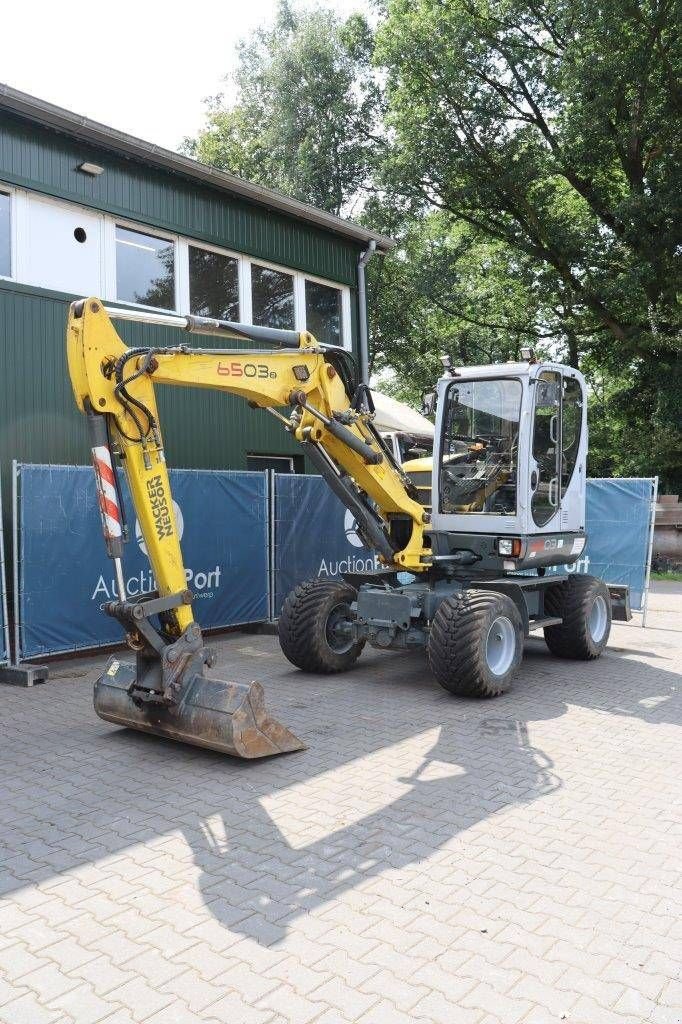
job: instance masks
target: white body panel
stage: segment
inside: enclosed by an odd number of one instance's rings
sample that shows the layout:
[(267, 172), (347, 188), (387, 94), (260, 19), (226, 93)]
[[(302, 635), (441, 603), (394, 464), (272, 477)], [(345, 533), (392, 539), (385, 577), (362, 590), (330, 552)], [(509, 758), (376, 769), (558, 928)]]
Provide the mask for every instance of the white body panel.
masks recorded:
[[(509, 363), (459, 369), (456, 376), (445, 376), (438, 382), (438, 404), (433, 469), (433, 502), (432, 523), (434, 531), (510, 535), (539, 535), (562, 532), (579, 532), (585, 529), (585, 506), (587, 438), (587, 404), (584, 378), (579, 371), (563, 365), (550, 363)], [(441, 465), (443, 437), (446, 427), (449, 390), (457, 381), (515, 379), (521, 383), (521, 402), (519, 423), (516, 510), (513, 514), (479, 512), (445, 513), (441, 511)], [(562, 495), (558, 477), (549, 489), (555, 509), (546, 521), (538, 523), (534, 515), (533, 498), (538, 489), (538, 464), (533, 453), (533, 446), (536, 416), (535, 400), (540, 374), (559, 373), (564, 381), (574, 381), (569, 387), (580, 386), (581, 404), (579, 411), (581, 428), (572, 475)], [(562, 403), (560, 402), (554, 429), (560, 433)]]

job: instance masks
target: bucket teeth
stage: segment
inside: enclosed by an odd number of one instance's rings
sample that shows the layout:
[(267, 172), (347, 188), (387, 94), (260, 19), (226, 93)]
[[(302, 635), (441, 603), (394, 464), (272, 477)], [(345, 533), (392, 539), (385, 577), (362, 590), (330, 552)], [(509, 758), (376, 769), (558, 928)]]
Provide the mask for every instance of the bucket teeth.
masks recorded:
[(263, 688), (257, 681), (246, 684), (208, 678), (197, 672), (185, 683), (176, 703), (171, 705), (145, 700), (140, 690), (135, 689), (136, 673), (133, 665), (112, 658), (105, 672), (95, 685), (94, 706), (99, 717), (112, 723), (244, 758), (252, 759), (305, 749), (305, 745), (287, 728), (267, 713)]

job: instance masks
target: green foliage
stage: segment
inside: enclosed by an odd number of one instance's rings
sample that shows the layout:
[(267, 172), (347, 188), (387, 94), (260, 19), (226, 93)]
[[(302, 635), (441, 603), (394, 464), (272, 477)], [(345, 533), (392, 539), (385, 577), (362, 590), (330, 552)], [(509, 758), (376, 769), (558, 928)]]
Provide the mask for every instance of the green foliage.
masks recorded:
[(585, 357), (582, 368), (586, 375), (591, 392), (588, 410), (590, 437), (588, 471), (591, 476), (617, 476), (660, 475), (662, 492), (668, 489), (677, 492), (681, 480), (682, 450), (681, 410), (682, 404), (678, 357), (673, 355), (666, 360), (644, 360), (634, 367), (611, 371), (592, 356)]
[(388, 66), (389, 121), (397, 136), (389, 166), (392, 179), (415, 206), (436, 206), (502, 241), (550, 271), (557, 285), (568, 290), (577, 309), (580, 334), (604, 333), (627, 356), (647, 355), (652, 346), (671, 344), (679, 328), (674, 259), (680, 231), (675, 203), (679, 186), (675, 111), (679, 98), (665, 68), (673, 50), (672, 4), (613, 0), (605, 9), (581, 0), (549, 0), (541, 5), (513, 0), (459, 0), (445, 5), (437, 0), (389, 0), (387, 19), (379, 34), (378, 58)]
[(454, 224), (468, 224), (474, 235), (496, 241), (512, 255), (504, 272), (511, 283), (535, 274), (537, 304), (519, 301), (518, 317), (554, 329), (556, 350), (576, 363), (582, 359), (596, 389), (591, 401), (592, 472), (661, 474), (666, 485), (680, 486), (682, 381), (679, 302), (679, 133), (680, 9), (678, 0), (612, 0), (598, 7), (586, 0), (544, 0), (540, 3), (515, 0), (388, 0), (376, 57), (387, 69), (388, 120), (396, 141), (382, 171), (411, 218), (435, 207)]
[(369, 311), (373, 372), (396, 371), (395, 396), (414, 401), (423, 390), (429, 389), (442, 370), (439, 355), (446, 352), (460, 365), (482, 364), (519, 357), (520, 346), (529, 345), (539, 352), (552, 335), (544, 322), (531, 267), (521, 266), (508, 247), (494, 239), (489, 239), (438, 211), (415, 217), (402, 231), (401, 252), (394, 258), (372, 263)]
[(281, 191), (333, 213), (350, 212), (357, 195), (366, 187), (373, 164), (375, 149), (373, 133), (376, 128), (381, 96), (371, 62), (373, 37), (364, 17), (355, 14), (342, 23), (332, 12), (318, 8), (302, 14), (282, 0), (273, 27), (260, 29), (241, 45), (234, 80), (237, 101), (227, 104), (222, 94), (209, 101), (207, 125), (196, 140), (186, 140), (185, 151), (197, 159)]
[(187, 148), (194, 156), (336, 213), (351, 214), (400, 241), (395, 254), (369, 264), (372, 368), (383, 376), (391, 370), (393, 393), (413, 400), (439, 375), (441, 351), (463, 364), (515, 357), (521, 344), (582, 367), (590, 381), (591, 474), (661, 475), (663, 488), (682, 489), (682, 361), (680, 339), (680, 0), (609, 0), (598, 6), (586, 0), (383, 0), (376, 41), (362, 16), (342, 21), (325, 9), (299, 10), (282, 1), (274, 27), (258, 31), (240, 50), (233, 103), (217, 96), (209, 105), (207, 127)]

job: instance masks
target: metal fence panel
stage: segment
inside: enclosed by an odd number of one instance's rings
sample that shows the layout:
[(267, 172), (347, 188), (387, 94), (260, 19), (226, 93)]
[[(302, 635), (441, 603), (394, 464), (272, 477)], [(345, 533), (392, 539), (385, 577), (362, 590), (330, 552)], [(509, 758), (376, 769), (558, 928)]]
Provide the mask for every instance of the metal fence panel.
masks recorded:
[[(21, 658), (64, 652), (121, 642), (121, 625), (101, 612), (99, 605), (117, 596), (111, 563), (105, 554), (92, 470), (88, 467), (19, 465), (18, 469), (18, 651)], [(171, 470), (171, 477), (176, 513), (190, 589), (195, 593), (194, 612), (201, 627), (210, 628), (264, 621), (268, 618), (268, 528), (267, 483), (265, 473), (198, 470)], [(127, 487), (122, 480), (131, 538), (125, 550), (126, 585), (130, 596), (154, 589), (154, 580), (134, 516)]]
[(315, 578), (337, 578), (347, 571), (373, 571), (380, 566), (374, 554), (363, 545), (358, 535), (354, 517), (333, 493), (321, 477), (284, 474), (275, 474), (274, 501), (274, 606), (273, 613), (277, 616), (288, 593), (305, 580)]
[[(289, 591), (304, 580), (320, 576), (339, 576), (345, 571), (356, 571), (376, 566), (373, 554), (363, 546), (356, 532), (353, 517), (330, 491), (320, 477), (281, 475), (275, 476), (275, 500), (274, 615), (278, 614)], [(610, 582), (630, 585), (631, 608), (642, 611), (645, 605), (650, 557), (650, 533), (656, 481), (648, 478), (602, 479), (587, 480), (586, 528), (589, 540), (579, 561), (570, 566), (555, 566), (548, 569), (548, 573), (569, 572), (589, 573)], [(400, 577), (405, 583), (414, 577), (404, 572)]]
[[(201, 470), (172, 470), (171, 477), (190, 588), (196, 594), (195, 613), (201, 625), (208, 628), (254, 623), (277, 617), (288, 593), (307, 578), (338, 578), (345, 572), (373, 571), (380, 566), (374, 554), (361, 543), (353, 517), (319, 477), (284, 474)], [(122, 633), (119, 624), (103, 615), (98, 605), (116, 596), (112, 567), (104, 552), (92, 472), (89, 467), (18, 465), (16, 472), (17, 489), (15, 590), (17, 650), (20, 659), (118, 643)], [(645, 608), (655, 481), (648, 479), (590, 480), (587, 487), (587, 519), (588, 543), (579, 561), (567, 570), (595, 574), (610, 583), (628, 583), (634, 610)], [(129, 516), (132, 538), (126, 549), (126, 580), (130, 595), (153, 589), (154, 581), (133, 516)], [(7, 658), (7, 613), (2, 620), (0, 658)], [(132, 506), (124, 483), (125, 504), (130, 513)]]
[(656, 480), (651, 478), (590, 478), (587, 482), (586, 532), (588, 538), (586, 548), (578, 564), (583, 572), (600, 577), (608, 583), (629, 585), (631, 608), (644, 611), (650, 558), (650, 536), (652, 509), (655, 504)]

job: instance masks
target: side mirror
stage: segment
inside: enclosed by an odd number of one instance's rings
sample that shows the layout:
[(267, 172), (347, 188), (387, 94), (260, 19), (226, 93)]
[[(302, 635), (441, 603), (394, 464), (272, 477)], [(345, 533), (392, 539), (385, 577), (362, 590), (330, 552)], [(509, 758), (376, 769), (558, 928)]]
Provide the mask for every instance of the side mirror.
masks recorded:
[(430, 392), (424, 392), (422, 395), (422, 406), (421, 411), (422, 415), (427, 416), (434, 415), (436, 408), (437, 394), (434, 390)]

